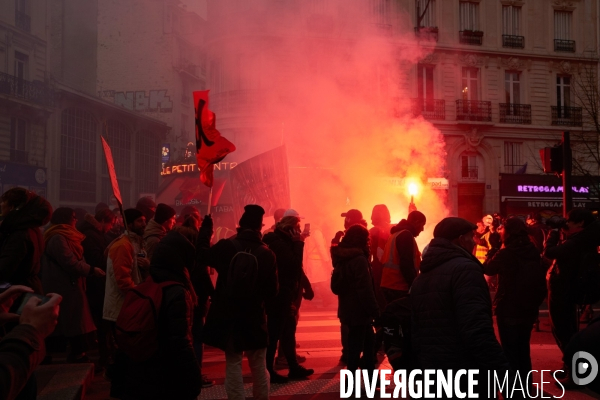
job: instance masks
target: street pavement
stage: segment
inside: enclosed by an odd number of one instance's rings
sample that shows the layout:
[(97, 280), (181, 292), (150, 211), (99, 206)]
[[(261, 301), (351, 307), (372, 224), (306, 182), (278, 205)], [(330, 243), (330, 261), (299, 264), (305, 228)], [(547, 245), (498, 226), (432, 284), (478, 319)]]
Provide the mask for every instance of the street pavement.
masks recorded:
[[(315, 374), (308, 379), (291, 381), (287, 384), (271, 384), (271, 399), (277, 400), (340, 399), (340, 389), (339, 370), (344, 367), (338, 364), (341, 353), (339, 322), (334, 308), (323, 308), (306, 302), (302, 305), (300, 318), (296, 336), (299, 347), (296, 352), (307, 359), (303, 366), (315, 369)], [(560, 352), (551, 334), (546, 313), (542, 311), (540, 318), (540, 332), (532, 332), (531, 351), (533, 368), (537, 370), (553, 370), (560, 369), (562, 365)], [(204, 356), (203, 373), (216, 382), (214, 386), (203, 389), (199, 399), (214, 400), (227, 398), (224, 386), (225, 368), (225, 359), (222, 351), (206, 346)], [(108, 383), (98, 374), (86, 398), (89, 399), (108, 399)], [(562, 396), (562, 390), (555, 386), (552, 378), (546, 371), (544, 380), (551, 383), (544, 384), (545, 396)], [(585, 400), (595, 398), (589, 391), (567, 391), (562, 398), (568, 400)], [(243, 368), (246, 396), (252, 398), (251, 374), (246, 360), (244, 359)], [(380, 355), (380, 369), (391, 369), (385, 357)], [(280, 373), (287, 375), (287, 369), (279, 369)], [(539, 383), (540, 375), (535, 373), (535, 380)], [(393, 385), (386, 391), (391, 394)]]

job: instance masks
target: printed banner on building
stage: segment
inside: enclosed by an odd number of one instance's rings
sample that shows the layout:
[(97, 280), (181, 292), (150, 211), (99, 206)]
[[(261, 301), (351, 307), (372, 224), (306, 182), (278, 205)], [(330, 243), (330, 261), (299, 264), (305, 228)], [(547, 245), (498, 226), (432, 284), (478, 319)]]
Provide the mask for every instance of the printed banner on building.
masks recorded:
[(116, 199), (119, 204), (122, 205), (122, 199), (116, 175), (112, 153), (110, 147), (102, 135), (101, 137), (102, 143), (105, 156), (107, 164), (108, 171), (113, 192)]
[(285, 146), (281, 146), (244, 161), (231, 170), (232, 192), (235, 217), (240, 218), (244, 211), (244, 206), (248, 204), (258, 204), (264, 208), (267, 216), (273, 215), (274, 211), (279, 208), (289, 209), (291, 204), (290, 196), (289, 171)]

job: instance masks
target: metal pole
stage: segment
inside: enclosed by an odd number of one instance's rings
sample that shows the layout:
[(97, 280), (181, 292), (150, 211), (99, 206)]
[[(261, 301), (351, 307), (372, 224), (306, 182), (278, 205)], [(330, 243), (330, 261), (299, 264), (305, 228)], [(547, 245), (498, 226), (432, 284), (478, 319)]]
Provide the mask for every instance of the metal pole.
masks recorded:
[(562, 175), (563, 187), (563, 217), (567, 218), (568, 212), (573, 208), (572, 183), (571, 175), (572, 173), (572, 154), (570, 142), (570, 132), (566, 131), (563, 134), (562, 152), (563, 164), (563, 171)]

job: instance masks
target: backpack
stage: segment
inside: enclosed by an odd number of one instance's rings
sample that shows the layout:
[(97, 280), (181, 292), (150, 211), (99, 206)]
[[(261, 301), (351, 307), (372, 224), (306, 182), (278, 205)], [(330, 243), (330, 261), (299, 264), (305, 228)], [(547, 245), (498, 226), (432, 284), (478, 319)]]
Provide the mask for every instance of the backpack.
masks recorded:
[(235, 246), (236, 252), (230, 262), (227, 275), (226, 293), (229, 298), (240, 300), (247, 299), (253, 296), (256, 291), (256, 284), (258, 273), (258, 261), (250, 248), (244, 248), (241, 242), (236, 239), (230, 239), (231, 243)]
[(142, 362), (151, 358), (158, 350), (158, 320), (164, 288), (177, 285), (184, 286), (178, 282), (170, 281), (155, 283), (149, 276), (145, 281), (127, 292), (120, 312), (116, 322), (116, 339), (119, 349), (135, 362)]

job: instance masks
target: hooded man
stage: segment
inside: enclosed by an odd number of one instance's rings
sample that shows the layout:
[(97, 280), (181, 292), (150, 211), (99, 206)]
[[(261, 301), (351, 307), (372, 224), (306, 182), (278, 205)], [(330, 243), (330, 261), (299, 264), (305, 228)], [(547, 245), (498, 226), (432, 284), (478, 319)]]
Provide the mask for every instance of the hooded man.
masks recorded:
[(485, 382), (487, 374), (486, 370), (495, 370), (502, 380), (509, 367), (506, 357), (496, 338), (493, 326), (491, 300), (481, 264), (472, 253), (475, 242), (473, 236), (476, 225), (458, 217), (448, 217), (439, 222), (434, 230), (434, 238), (429, 244), (420, 266), (420, 273), (413, 282), (410, 293), (412, 313), (412, 343), (420, 368), (441, 370), (478, 369), (480, 398), (487, 398)]
[[(278, 290), (277, 267), (274, 254), (261, 240), (264, 210), (260, 205), (246, 205), (235, 238), (223, 239), (211, 247), (209, 242), (213, 232), (212, 218), (208, 215), (204, 218), (198, 238), (197, 247), (198, 267), (212, 266), (218, 273), (215, 291), (206, 321), (203, 334), (204, 343), (225, 351), (226, 359), (226, 372), (225, 389), (229, 399), (244, 399), (245, 395), (242, 371), (242, 359), (245, 352), (252, 374), (254, 399), (265, 400), (269, 398), (269, 375), (266, 368), (266, 356), (268, 337), (264, 303), (276, 295)], [(243, 251), (249, 251), (256, 257), (257, 269), (254, 284), (248, 282), (247, 295), (241, 300), (234, 296), (240, 294), (230, 291), (232, 282), (228, 282), (230, 265), (234, 256)]]
[(412, 211), (407, 218), (400, 221), (396, 226), (391, 229), (391, 235), (386, 245), (382, 259), (383, 267), (380, 286), (387, 303), (406, 296), (418, 272), (421, 259), (421, 253), (415, 239), (424, 229), (426, 218), (424, 214), (418, 211)]
[(176, 210), (165, 204), (161, 203), (157, 205), (155, 214), (153, 219), (149, 221), (145, 229), (143, 237), (144, 239), (144, 248), (147, 252), (148, 258), (151, 261), (154, 250), (156, 246), (165, 235), (172, 229), (175, 224), (175, 220)]
[(142, 212), (147, 222), (151, 220), (154, 216), (156, 211), (157, 206), (155, 202), (149, 197), (141, 197), (138, 201), (136, 205), (136, 209)]

